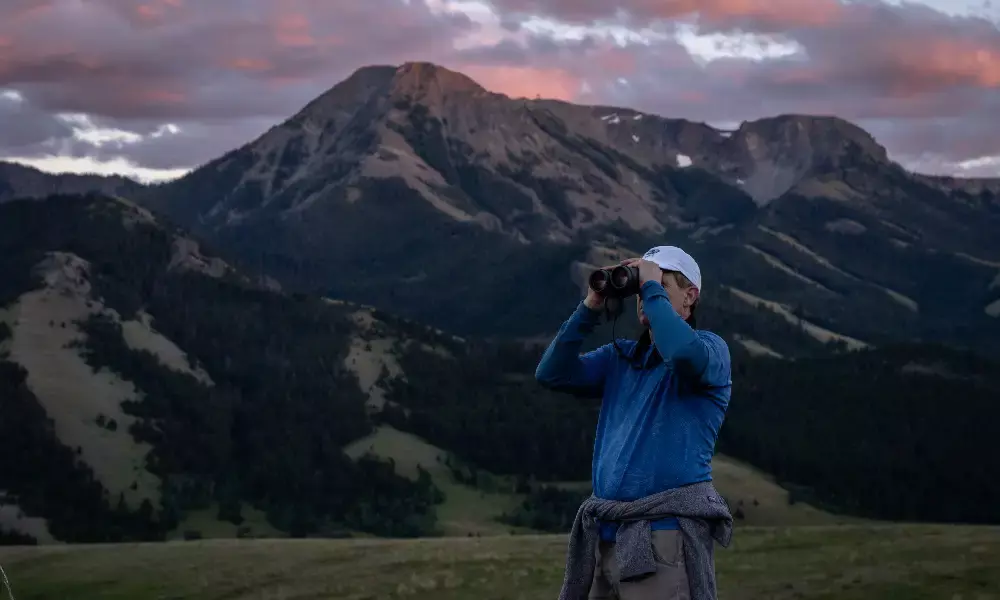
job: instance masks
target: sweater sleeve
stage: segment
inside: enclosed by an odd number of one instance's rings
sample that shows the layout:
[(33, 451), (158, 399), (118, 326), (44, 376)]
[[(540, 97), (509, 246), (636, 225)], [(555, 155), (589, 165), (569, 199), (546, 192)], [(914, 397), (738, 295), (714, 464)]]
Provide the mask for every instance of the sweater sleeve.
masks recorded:
[(674, 309), (661, 283), (654, 281), (648, 281), (639, 289), (643, 304), (643, 309), (649, 320), (655, 347), (665, 361), (674, 363), (676, 370), (683, 376), (695, 379), (706, 385), (714, 385), (714, 372), (718, 370), (713, 362), (723, 358), (691, 326), (686, 323)]
[(557, 391), (564, 391), (586, 396), (599, 397), (603, 392), (603, 388), (611, 358), (612, 346), (608, 344), (589, 352), (581, 354), (580, 350), (584, 341), (597, 325), (601, 313), (588, 308), (582, 301), (573, 313), (563, 324), (541, 358), (535, 373), (536, 380), (545, 387)]

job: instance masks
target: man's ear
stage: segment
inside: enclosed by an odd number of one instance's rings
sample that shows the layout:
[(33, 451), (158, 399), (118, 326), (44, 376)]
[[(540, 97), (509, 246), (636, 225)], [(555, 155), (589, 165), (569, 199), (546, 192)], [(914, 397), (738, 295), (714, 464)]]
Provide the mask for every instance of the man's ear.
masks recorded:
[(700, 296), (700, 292), (697, 287), (691, 286), (685, 290), (685, 298), (688, 306), (692, 306), (696, 303)]

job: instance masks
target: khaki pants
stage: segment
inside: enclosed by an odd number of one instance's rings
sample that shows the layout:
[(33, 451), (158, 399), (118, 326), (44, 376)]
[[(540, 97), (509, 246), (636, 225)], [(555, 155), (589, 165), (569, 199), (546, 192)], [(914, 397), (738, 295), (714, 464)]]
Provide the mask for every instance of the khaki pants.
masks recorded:
[(690, 592), (683, 553), (683, 537), (679, 530), (655, 530), (651, 532), (657, 569), (655, 573), (645, 577), (623, 582), (619, 581), (617, 565), (613, 553), (614, 543), (600, 540), (596, 549), (596, 567), (589, 597), (590, 600), (690, 600)]

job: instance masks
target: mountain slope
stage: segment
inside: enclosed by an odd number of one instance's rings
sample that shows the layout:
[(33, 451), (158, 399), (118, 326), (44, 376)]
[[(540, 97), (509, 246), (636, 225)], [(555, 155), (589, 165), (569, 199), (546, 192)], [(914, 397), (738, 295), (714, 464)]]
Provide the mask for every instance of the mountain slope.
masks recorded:
[[(7, 277), (0, 292), (0, 352), (3, 356), (5, 401), (15, 400), (8, 413), (24, 419), (4, 420), (2, 486), (8, 500), (30, 517), (45, 518), (52, 537), (73, 542), (158, 538), (177, 530), (190, 515), (208, 509), (239, 526), (252, 514), (287, 532), (345, 529), (411, 535), (427, 529), (421, 521), (435, 501), (434, 490), (424, 479), (413, 482), (394, 474), (391, 465), (364, 456), (352, 461), (339, 448), (373, 430), (355, 374), (344, 364), (356, 329), (346, 309), (316, 299), (296, 300), (239, 275), (221, 261), (202, 255), (196, 244), (125, 201), (96, 196), (57, 196), (9, 202), (0, 207), (0, 262)], [(368, 506), (384, 508), (374, 516)]]
[(68, 194), (94, 192), (113, 194), (130, 197), (144, 189), (143, 184), (124, 177), (113, 176), (62, 174), (53, 174), (20, 164), (0, 161), (0, 202), (19, 197), (44, 197), (51, 194)]
[[(598, 404), (544, 391), (531, 377), (541, 349), (520, 342), (462, 338), (371, 307), (279, 290), (226, 264), (185, 234), (128, 201), (96, 195), (10, 200), (0, 211), (0, 396), (4, 417), (0, 422), (0, 531), (13, 528), (42, 540), (103, 541), (230, 535), (411, 535), (496, 533), (513, 524), (563, 528), (586, 488), (565, 483), (587, 481)], [(748, 522), (833, 522), (837, 512), (879, 518), (993, 521), (996, 515), (982, 513), (998, 496), (992, 439), (974, 425), (1000, 418), (996, 365), (937, 347), (884, 348), (796, 363), (752, 356), (727, 337), (734, 350), (735, 402), (719, 439), (719, 485)], [(772, 473), (792, 494), (783, 496), (769, 479), (731, 461), (731, 457)], [(764, 332), (772, 325), (765, 319), (750, 319)], [(966, 410), (953, 411), (956, 396)]]
[[(424, 63), (407, 63), (399, 67), (364, 67), (267, 133), (175, 182), (152, 189), (141, 200), (209, 241), (228, 259), (248, 269), (270, 273), (287, 286), (369, 304), (461, 334), (534, 336), (554, 331), (579, 297), (587, 268), (665, 243), (683, 244), (704, 264), (706, 312), (716, 311), (706, 325), (786, 356), (828, 351), (819, 341), (840, 333), (853, 347), (896, 339), (945, 341), (989, 351), (997, 350), (1000, 244), (992, 235), (1000, 222), (999, 183), (987, 180), (963, 181), (910, 174), (888, 159), (885, 151), (866, 131), (838, 118), (788, 114), (744, 123), (734, 132), (614, 107), (590, 107), (546, 100), (516, 100), (488, 92), (463, 75)], [(763, 338), (755, 323), (760, 313), (749, 297), (761, 298), (785, 308), (762, 318), (777, 324)]]
[[(493, 533), (524, 529), (500, 521), (531, 493), (530, 478), (585, 479), (592, 441), (593, 409), (543, 391), (523, 377), (525, 358), (519, 349), (503, 360), (485, 359), (459, 338), (368, 308), (339, 301), (286, 295), (274, 286), (245, 277), (177, 230), (128, 201), (93, 194), (14, 200), (0, 207), (0, 264), (6, 276), (0, 289), (0, 391), (5, 417), (0, 425), (0, 530), (21, 532), (41, 541), (112, 541), (202, 536), (342, 535), (346, 532), (400, 535)], [(520, 405), (481, 406), (480, 425), (491, 415), (512, 424), (526, 408), (535, 413), (538, 430), (496, 430), (502, 444), (530, 443), (532, 460), (518, 468), (505, 453), (491, 463), (476, 452), (473, 438), (453, 440), (440, 449), (400, 429), (428, 428), (422, 434), (438, 439), (437, 431), (399, 386), (427, 386), (412, 360), (444, 360), (440, 368), (478, 373), (485, 394), (517, 396)], [(756, 497), (762, 522), (833, 520), (819, 511), (789, 510), (762, 475), (733, 467), (725, 491), (736, 499)]]

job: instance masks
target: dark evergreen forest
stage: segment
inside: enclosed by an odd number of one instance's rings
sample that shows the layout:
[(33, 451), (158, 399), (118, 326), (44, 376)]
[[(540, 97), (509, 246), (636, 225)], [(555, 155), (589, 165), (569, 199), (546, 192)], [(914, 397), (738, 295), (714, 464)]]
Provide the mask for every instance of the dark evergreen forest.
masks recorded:
[[(88, 334), (80, 349), (90, 366), (110, 369), (138, 385), (145, 397), (123, 408), (139, 419), (127, 434), (152, 445), (147, 467), (164, 481), (162, 505), (130, 509), (100, 487), (91, 471), (55, 435), (51, 420), (27, 386), (25, 370), (0, 354), (0, 486), (29, 514), (44, 515), (57, 538), (81, 542), (162, 539), (188, 511), (218, 505), (220, 518), (239, 524), (243, 506), (260, 507), (273, 525), (296, 536), (362, 531), (385, 536), (435, 535), (435, 505), (444, 498), (425, 472), (416, 481), (396, 475), (392, 464), (371, 456), (352, 461), (341, 449), (383, 422), (418, 435), (482, 469), (535, 482), (588, 479), (598, 403), (544, 391), (531, 377), (542, 348), (520, 342), (478, 338), (460, 340), (379, 310), (380, 329), (366, 335), (398, 338), (395, 351), (406, 377), (382, 379), (390, 401), (381, 413), (370, 414), (355, 376), (344, 365), (350, 341), (359, 331), (348, 315), (352, 308), (309, 296), (270, 291), (235, 273), (218, 278), (170, 267), (176, 231), (161, 225), (122, 221), (127, 205), (99, 196), (53, 196), (44, 200), (11, 202), (0, 206), (0, 307), (41, 284), (34, 268), (50, 251), (72, 252), (89, 262), (93, 296), (126, 320), (141, 310), (153, 316), (153, 326), (187, 352), (191, 360), (211, 375), (212, 385), (163, 366), (153, 355), (127, 347), (114, 316), (100, 313), (77, 325)], [(735, 310), (708, 309), (702, 317), (726, 335), (734, 354), (734, 398), (716, 449), (772, 473), (801, 498), (831, 510), (877, 518), (961, 522), (1000, 522), (995, 506), (1000, 499), (1000, 454), (994, 452), (988, 424), (1000, 422), (1000, 372), (993, 361), (936, 345), (900, 345), (844, 355), (804, 337), (786, 339), (794, 361), (754, 358), (745, 353), (726, 330), (788, 327), (780, 318)], [(580, 497), (536, 485), (522, 508), (504, 519), (510, 523), (563, 531)], [(607, 342), (605, 326), (589, 345)], [(0, 325), (0, 344), (12, 333)]]

